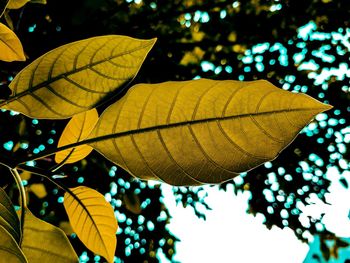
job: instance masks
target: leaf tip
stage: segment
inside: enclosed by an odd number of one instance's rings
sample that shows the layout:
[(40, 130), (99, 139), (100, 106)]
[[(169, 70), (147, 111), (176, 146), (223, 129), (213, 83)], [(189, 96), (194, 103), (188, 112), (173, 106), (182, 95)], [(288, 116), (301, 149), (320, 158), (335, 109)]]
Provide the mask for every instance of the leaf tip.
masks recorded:
[(332, 105), (323, 103), (324, 109), (324, 111), (327, 111), (332, 109), (333, 108), (335, 107), (333, 106)]
[(149, 39), (150, 44), (151, 43), (150, 48), (151, 50), (157, 41), (159, 39), (156, 37)]

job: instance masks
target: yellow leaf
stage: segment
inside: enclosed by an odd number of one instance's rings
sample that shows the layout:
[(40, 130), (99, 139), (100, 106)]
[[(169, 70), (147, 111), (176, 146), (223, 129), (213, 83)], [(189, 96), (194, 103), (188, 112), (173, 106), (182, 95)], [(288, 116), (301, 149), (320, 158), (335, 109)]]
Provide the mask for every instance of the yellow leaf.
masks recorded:
[(29, 262), (26, 259), (26, 258), (16, 242), (12, 236), (6, 231), (4, 227), (0, 225), (0, 258), (3, 262), (14, 263), (25, 263)]
[(119, 165), (140, 179), (158, 179), (173, 185), (196, 185), (206, 183), (221, 183), (277, 157), (279, 153), (291, 143), (302, 128), (310, 122), (315, 115), (332, 108), (304, 94), (296, 94), (277, 88), (265, 80), (245, 82), (235, 81), (218, 81), (201, 79), (181, 82), (168, 82), (156, 84), (139, 84), (131, 88), (124, 97), (106, 109), (89, 137), (91, 146), (113, 162)]
[(103, 195), (96, 191), (87, 187), (81, 186), (74, 188), (70, 188), (71, 192), (66, 192), (64, 196), (64, 206), (71, 224), (74, 231), (87, 248), (93, 252), (102, 256), (109, 262), (113, 262), (113, 260), (117, 242), (116, 237), (116, 233), (118, 226), (115, 218), (113, 209), (105, 199)]
[[(65, 128), (60, 138), (58, 143), (58, 147), (60, 147), (80, 141), (85, 139), (90, 133), (94, 127), (98, 120), (98, 114), (95, 108), (86, 112), (80, 113), (72, 117)], [(89, 155), (93, 148), (87, 145), (83, 145), (75, 148), (58, 152), (55, 156), (55, 161), (58, 163), (62, 162), (69, 163), (73, 163), (83, 159), (88, 155)]]
[(156, 41), (155, 39), (147, 40), (136, 39), (124, 36), (108, 35), (82, 40), (64, 45), (49, 52), (37, 59), (18, 73), (9, 86), (13, 92), (12, 96), (6, 101), (0, 104), (1, 107), (19, 112), (33, 118), (64, 119), (93, 108), (104, 101), (125, 88), (135, 77), (146, 56)]
[(244, 53), (246, 50), (247, 49), (246, 46), (238, 44), (236, 44), (232, 46), (232, 51), (234, 51), (236, 53)]
[(24, 233), (22, 242), (21, 247), (29, 262), (44, 262), (67, 263), (78, 263), (79, 261), (77, 256), (74, 250), (65, 234), (61, 229), (41, 220), (37, 218), (28, 210), (26, 210), (24, 225)]
[(20, 174), (22, 180), (24, 180), (28, 181), (31, 177), (32, 174), (30, 173), (32, 172), (24, 171)]
[(29, 0), (10, 0), (7, 6), (8, 9), (17, 9), (22, 8), (25, 4), (29, 2)]
[(0, 23), (0, 60), (8, 62), (15, 61), (25, 61), (26, 59), (24, 54), (22, 45), (20, 41), (13, 31), (6, 26), (4, 24)]
[(63, 221), (59, 223), (59, 228), (63, 230), (64, 231), (66, 235), (70, 235), (74, 233), (74, 232), (71, 225), (68, 221)]
[(196, 47), (190, 52), (186, 52), (184, 56), (180, 62), (181, 65), (195, 64), (199, 63), (200, 61), (203, 57), (205, 53), (200, 47)]
[(228, 37), (228, 40), (232, 42), (236, 42), (237, 38), (237, 36), (236, 32), (231, 32)]
[(30, 0), (31, 3), (40, 4), (47, 4), (47, 1), (45, 0)]
[(12, 203), (10, 199), (7, 195), (5, 191), (0, 187), (0, 226), (3, 227), (6, 232), (11, 235), (14, 240), (19, 244), (19, 243), (21, 239), (22, 235), (20, 227), (20, 222)]
[(47, 196), (47, 192), (45, 187), (44, 184), (40, 183), (36, 183), (38, 184), (32, 184), (29, 186), (29, 190), (32, 192), (40, 199), (45, 198), (43, 197)]
[(205, 33), (201, 31), (195, 32), (196, 31), (192, 31), (192, 39), (197, 42), (202, 41), (205, 35)]

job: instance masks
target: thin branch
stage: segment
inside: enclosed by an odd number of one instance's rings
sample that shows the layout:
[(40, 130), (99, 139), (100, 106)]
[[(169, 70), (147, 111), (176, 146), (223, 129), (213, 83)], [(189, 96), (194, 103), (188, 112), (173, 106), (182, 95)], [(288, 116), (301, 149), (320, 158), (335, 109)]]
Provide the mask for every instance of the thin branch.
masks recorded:
[(20, 197), (21, 201), (21, 205), (23, 208), (27, 208), (27, 204), (26, 195), (25, 189), (23, 185), (22, 180), (16, 168), (10, 170), (14, 178), (19, 189)]
[(54, 172), (61, 168), (66, 162), (70, 157), (74, 151), (74, 149), (72, 149), (66, 157), (59, 163), (55, 165), (49, 169), (52, 172)]
[(67, 187), (60, 183), (55, 181), (56, 180), (52, 179), (52, 175), (51, 174), (47, 174), (46, 170), (34, 167), (24, 165), (20, 165), (19, 164), (18, 169), (25, 171), (27, 171), (29, 172), (40, 176), (48, 180), (54, 184), (61, 189), (65, 191), (71, 192), (70, 191)]
[(21, 206), (21, 214), (20, 223), (21, 233), (23, 233), (24, 224), (25, 216), (25, 210), (27, 209), (27, 205), (26, 194), (25, 189), (22, 183), (22, 180), (16, 168), (12, 169), (11, 167), (10, 171), (14, 178), (19, 189), (20, 200)]

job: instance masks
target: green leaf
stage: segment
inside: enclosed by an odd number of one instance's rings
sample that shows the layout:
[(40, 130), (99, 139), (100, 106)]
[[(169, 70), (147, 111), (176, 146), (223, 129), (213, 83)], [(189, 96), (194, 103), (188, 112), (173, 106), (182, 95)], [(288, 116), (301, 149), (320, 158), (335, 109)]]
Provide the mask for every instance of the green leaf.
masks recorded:
[[(87, 138), (87, 137), (91, 132), (98, 120), (98, 114), (96, 108), (88, 111), (78, 114), (72, 117), (63, 131), (58, 143), (58, 147), (61, 147), (70, 144), (78, 142)], [(58, 152), (55, 156), (55, 161), (58, 163), (64, 162), (65, 163), (73, 163), (79, 161), (83, 159), (88, 155), (89, 155), (93, 148), (87, 145), (83, 145), (75, 148)]]
[(64, 206), (68, 215), (69, 220), (74, 231), (87, 248), (93, 252), (102, 256), (109, 262), (113, 262), (117, 242), (116, 237), (116, 233), (118, 226), (114, 214), (114, 212), (111, 206), (105, 199), (103, 195), (96, 191), (87, 187), (81, 186), (69, 189), (72, 192), (66, 192), (64, 196)]
[(78, 258), (74, 250), (64, 232), (60, 229), (52, 225), (37, 218), (28, 210), (26, 210), (24, 226), (24, 230), (23, 241), (21, 247), (29, 262), (47, 262), (68, 263), (79, 262)]
[(13, 237), (15, 241), (19, 244), (20, 241), (22, 236), (20, 225), (20, 222), (15, 210), (11, 201), (4, 190), (0, 187), (0, 226), (1, 226)]
[(131, 82), (139, 70), (147, 54), (155, 43), (155, 39), (147, 40), (136, 39), (124, 36), (112, 35), (95, 37), (71, 43), (52, 50), (34, 61), (20, 72), (9, 85), (13, 93), (11, 97), (0, 105), (1, 107), (19, 112), (33, 118), (64, 119), (92, 108), (119, 92)]
[(0, 60), (8, 62), (17, 61), (22, 61), (26, 60), (21, 42), (13, 31), (2, 23), (0, 23)]
[(247, 82), (200, 79), (182, 82), (168, 82), (157, 84), (140, 84), (131, 88), (124, 97), (105, 110), (88, 139), (88, 143), (107, 158), (125, 169), (138, 178), (160, 180), (173, 185), (196, 185), (206, 183), (221, 183), (277, 157), (280, 152), (289, 145), (303, 127), (317, 114), (332, 108), (304, 94), (296, 94), (277, 88), (270, 83), (264, 80)]
[(9, 232), (2, 226), (0, 224), (0, 259), (2, 262), (11, 263), (25, 263), (29, 262), (26, 259), (26, 258), (16, 242)]

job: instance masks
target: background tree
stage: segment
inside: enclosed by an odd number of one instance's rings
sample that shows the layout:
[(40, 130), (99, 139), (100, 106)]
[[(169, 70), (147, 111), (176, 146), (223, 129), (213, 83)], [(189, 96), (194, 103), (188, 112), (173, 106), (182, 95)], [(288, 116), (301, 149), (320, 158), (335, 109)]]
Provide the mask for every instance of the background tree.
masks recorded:
[[(251, 172), (235, 185), (235, 191), (250, 191), (252, 195), (249, 212), (253, 214), (260, 213), (265, 216), (267, 226), (291, 227), (299, 239), (306, 241), (309, 235), (322, 235), (322, 240), (338, 238), (325, 230), (320, 218), (309, 218), (309, 225), (299, 222), (300, 206), (310, 204), (310, 196), (316, 194), (323, 202), (330, 183), (325, 176), (327, 169), (334, 166), (342, 175), (348, 168), (348, 156), (346, 130), (349, 111), (348, 83), (344, 83), (345, 76), (339, 76), (329, 73), (326, 78), (318, 78), (326, 69), (345, 67), (349, 60), (348, 45), (340, 36), (348, 37), (348, 21), (350, 6), (347, 0), (279, 1), (218, 1), (186, 0), (164, 1), (84, 0), (64, 1), (48, 1), (46, 6), (33, 1), (21, 9), (8, 11), (3, 19), (8, 21), (12, 19), (15, 31), (21, 40), (28, 58), (28, 62), (0, 63), (0, 92), (4, 98), (9, 96), (7, 86), (13, 76), (28, 63), (47, 51), (66, 43), (97, 35), (116, 34), (148, 39), (156, 36), (159, 40), (133, 83), (150, 82), (154, 83), (171, 80), (189, 80), (200, 76), (215, 79), (237, 79), (242, 80), (267, 79), (277, 86), (306, 93), (336, 107), (315, 120), (277, 159)], [(121, 259), (132, 262), (142, 261), (157, 262), (156, 253), (160, 247), (169, 259), (174, 253), (174, 243), (178, 239), (164, 228), (169, 219), (169, 213), (162, 203), (160, 189), (131, 178), (128, 174), (94, 153), (80, 163), (62, 168), (69, 177), (62, 179), (66, 185), (84, 184), (92, 187), (98, 182), (98, 190), (106, 195), (117, 210), (120, 227), (118, 238), (117, 256)], [(5, 111), (0, 118), (1, 155), (37, 153), (55, 143), (66, 122), (50, 122), (33, 120)], [(48, 184), (43, 192), (40, 178), (24, 173), (27, 177), (31, 209), (37, 215), (58, 225), (65, 226), (66, 217), (61, 206), (62, 193)], [(198, 216), (205, 217), (194, 206), (195, 202), (206, 203), (197, 195), (201, 188), (187, 189), (175, 187), (174, 192), (182, 204), (193, 206)], [(319, 32), (319, 37), (312, 37), (310, 33), (304, 33), (299, 29), (309, 23), (310, 32)], [(10, 177), (4, 169), (1, 181), (3, 186), (8, 184)], [(79, 252), (85, 250), (73, 235), (73, 243)], [(41, 167), (53, 166), (49, 159), (40, 162)], [(342, 181), (347, 188), (347, 179), (342, 177)], [(221, 185), (222, 190), (233, 181)], [(310, 61), (314, 66), (307, 66)]]

